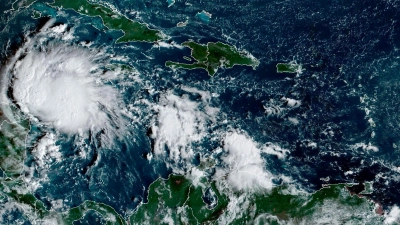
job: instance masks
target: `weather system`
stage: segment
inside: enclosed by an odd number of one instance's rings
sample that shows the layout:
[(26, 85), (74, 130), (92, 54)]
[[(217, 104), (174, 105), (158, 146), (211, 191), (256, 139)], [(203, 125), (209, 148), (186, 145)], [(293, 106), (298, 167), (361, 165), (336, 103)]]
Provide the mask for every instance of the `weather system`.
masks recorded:
[(331, 0), (219, 0), (215, 1), (173, 0), (1, 0), (0, 9), (0, 224), (9, 225), (135, 225), (201, 225), (255, 224), (260, 225), (363, 225), (400, 224), (400, 0), (375, 0), (353, 1)]

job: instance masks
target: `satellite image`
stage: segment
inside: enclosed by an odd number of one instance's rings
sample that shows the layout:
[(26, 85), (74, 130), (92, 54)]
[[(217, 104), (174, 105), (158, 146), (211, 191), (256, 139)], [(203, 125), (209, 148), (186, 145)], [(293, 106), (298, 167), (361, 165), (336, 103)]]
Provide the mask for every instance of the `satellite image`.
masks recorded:
[(400, 224), (400, 0), (374, 0), (354, 1), (332, 0), (196, 0), (0, 0), (0, 225), (11, 225), (248, 225), (371, 225)]

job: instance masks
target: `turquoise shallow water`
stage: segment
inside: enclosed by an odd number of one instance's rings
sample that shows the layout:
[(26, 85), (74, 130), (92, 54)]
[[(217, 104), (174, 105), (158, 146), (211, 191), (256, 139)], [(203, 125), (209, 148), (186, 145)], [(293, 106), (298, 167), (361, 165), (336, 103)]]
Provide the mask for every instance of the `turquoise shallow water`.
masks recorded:
[(207, 12), (203, 11), (198, 13), (197, 12), (196, 17), (197, 17), (201, 20), (207, 23), (210, 22), (211, 17)]
[(173, 4), (174, 6), (175, 0), (167, 0), (168, 6), (169, 7), (171, 7)]

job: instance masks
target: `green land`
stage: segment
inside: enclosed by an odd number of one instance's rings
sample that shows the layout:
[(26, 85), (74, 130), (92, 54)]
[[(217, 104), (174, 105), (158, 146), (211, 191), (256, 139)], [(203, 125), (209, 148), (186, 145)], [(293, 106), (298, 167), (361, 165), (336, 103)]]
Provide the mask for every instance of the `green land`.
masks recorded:
[[(108, 225), (147, 224), (174, 224), (223, 224), (227, 221), (231, 224), (278, 224), (289, 222), (296, 224), (314, 224), (320, 217), (329, 216), (333, 220), (345, 223), (350, 221), (350, 224), (377, 224), (382, 223), (382, 217), (373, 214), (374, 204), (365, 198), (350, 194), (345, 184), (330, 185), (319, 190), (312, 194), (292, 194), (287, 186), (280, 186), (264, 193), (244, 195), (247, 200), (243, 202), (238, 201), (244, 193), (235, 193), (216, 184), (216, 180), (208, 183), (205, 179), (201, 180), (201, 185), (195, 186), (191, 181), (180, 175), (170, 175), (167, 180), (161, 178), (152, 183), (149, 188), (147, 203), (140, 205), (132, 215), (126, 220), (111, 207), (107, 205), (87, 200), (77, 207), (72, 208), (60, 215), (54, 215), (32, 194), (22, 192), (27, 188), (25, 183), (16, 176), (21, 161), (14, 161), (16, 165), (4, 165), (5, 158), (1, 158), (1, 169), (12, 177), (0, 177), (0, 195), (17, 204), (28, 206), (29, 210), (24, 211), (27, 217), (39, 219), (54, 217), (62, 224), (72, 225), (90, 211), (94, 211), (101, 215)], [(20, 147), (19, 136), (8, 136), (7, 127), (1, 128), (4, 134), (2, 141), (6, 143), (13, 143), (12, 138), (16, 144), (6, 144), (10, 147), (4, 149), (3, 154), (20, 158), (23, 151), (14, 151)], [(211, 209), (203, 200), (203, 195), (209, 187), (218, 201)], [(230, 206), (230, 202), (238, 202)], [(366, 189), (373, 189), (371, 185)]]
[(291, 63), (278, 63), (276, 66), (278, 74), (279, 73), (301, 73), (302, 69), (302, 66), (294, 62), (289, 62)]
[[(74, 10), (83, 15), (94, 17), (100, 17), (107, 28), (111, 30), (121, 30), (124, 34), (122, 37), (118, 38), (117, 43), (137, 41), (142, 42), (153, 42), (158, 41), (164, 39), (163, 34), (157, 30), (149, 29), (146, 24), (144, 24), (134, 21), (119, 13), (113, 10), (106, 6), (99, 4), (91, 3), (86, 0), (54, 0), (54, 2), (49, 4), (50, 6), (60, 8), (70, 9)], [(16, 10), (28, 7), (38, 0), (18, 0), (13, 3), (13, 9)], [(34, 13), (34, 18), (40, 17), (39, 13)]]
[[(43, 203), (36, 198), (33, 194), (23, 191), (28, 189), (25, 182), (21, 179), (21, 175), (24, 171), (25, 148), (25, 142), (29, 129), (29, 122), (26, 120), (15, 118), (18, 121), (11, 121), (6, 118), (3, 112), (0, 111), (0, 168), (3, 175), (0, 178), (0, 195), (4, 201), (26, 206), (24, 212), (27, 217), (42, 218), (48, 215), (48, 211)], [(15, 115), (18, 115), (17, 109), (9, 108), (10, 112)]]
[(91, 201), (86, 201), (77, 207), (70, 209), (68, 212), (64, 213), (62, 220), (64, 224), (71, 224), (71, 225), (76, 221), (82, 218), (87, 212), (92, 210), (98, 213), (107, 221), (107, 225), (126, 225), (126, 221), (111, 207), (107, 205), (104, 204)]
[(217, 205), (210, 210), (202, 198), (205, 189), (199, 186), (195, 186), (183, 176), (177, 175), (171, 175), (168, 180), (160, 179), (150, 185), (148, 197), (148, 202), (140, 206), (133, 215), (130, 216), (130, 224), (168, 224), (168, 221), (172, 221), (176, 224), (202, 224), (211, 222), (219, 217), (218, 216), (226, 207), (228, 203), (227, 197), (220, 194), (215, 185), (215, 183), (211, 183), (209, 186), (213, 191), (218, 199)]
[(25, 215), (29, 218), (43, 218), (49, 215), (49, 211), (46, 209), (45, 205), (32, 194), (30, 193), (23, 193), (22, 190), (27, 189), (26, 184), (22, 180), (16, 179), (2, 178), (0, 181), (0, 195), (6, 198), (8, 203), (9, 201), (18, 205), (22, 205), (26, 206), (24, 211)]
[[(275, 222), (282, 221), (290, 221), (296, 224), (316, 224), (315, 222), (322, 217), (331, 217), (333, 221), (337, 221), (341, 224), (351, 221), (349, 224), (365, 224), (365, 215), (371, 215), (372, 224), (379, 221), (382, 222), (378, 215), (374, 215), (374, 203), (367, 199), (356, 195), (351, 195), (347, 189), (345, 184), (336, 184), (323, 188), (310, 195), (306, 194), (293, 195), (283, 186), (274, 188), (269, 194), (257, 195), (250, 197), (251, 205), (243, 209), (243, 213), (231, 224), (246, 224), (255, 223), (258, 217), (270, 218), (275, 218)], [(274, 217), (268, 217), (264, 215), (272, 216)]]
[(117, 43), (126, 42), (136, 41), (145, 42), (153, 42), (164, 39), (161, 32), (156, 30), (150, 29), (145, 25), (127, 18), (126, 16), (120, 14), (105, 6), (98, 4), (90, 3), (85, 0), (53, 0), (55, 1), (49, 5), (60, 8), (71, 9), (76, 11), (84, 15), (89, 16), (95, 17), (97, 16), (101, 18), (104, 24), (108, 29), (115, 30), (120, 30), (124, 32), (124, 35), (117, 40)]
[[(210, 186), (216, 195), (218, 200), (217, 206), (209, 210), (202, 199), (204, 188), (195, 186), (183, 176), (175, 175), (171, 175), (168, 180), (159, 179), (150, 186), (147, 203), (141, 205), (137, 210), (130, 218), (130, 224), (168, 224), (172, 221), (175, 224), (223, 224), (231, 218), (229, 224), (279, 224), (289, 222), (296, 224), (306, 223), (310, 224), (315, 223), (319, 218), (323, 217), (322, 212), (327, 216), (342, 222), (351, 221), (351, 224), (372, 224), (382, 222), (382, 218), (374, 214), (374, 204), (370, 200), (355, 195), (351, 195), (344, 184), (330, 185), (312, 194), (291, 194), (287, 187), (283, 186), (277, 187), (266, 193), (250, 195), (246, 197), (248, 201), (242, 205), (238, 202), (236, 206), (238, 210), (233, 214), (232, 206), (228, 207), (229, 202), (239, 198), (243, 193), (239, 193), (228, 196), (223, 194), (217, 189), (215, 181)], [(363, 218), (368, 214), (370, 223)]]
[(26, 121), (22, 121), (23, 126), (17, 124), (11, 123), (4, 119), (1, 120), (0, 131), (0, 167), (3, 172), (9, 178), (18, 178), (23, 170), (23, 162), (25, 154), (25, 138), (27, 134), (29, 125)]
[(41, 16), (42, 18), (42, 16), (41, 12), (39, 12), (35, 10), (34, 12), (33, 10), (32, 17), (34, 19), (39, 19)]
[(359, 193), (363, 195), (366, 194), (372, 194), (373, 190), (373, 183), (371, 182), (365, 182), (364, 185), (364, 190), (361, 192)]
[(192, 41), (188, 41), (183, 43), (182, 45), (191, 49), (191, 57), (196, 61), (192, 64), (181, 63), (169, 61), (166, 62), (166, 66), (170, 67), (174, 69), (178, 68), (189, 69), (203, 69), (207, 71), (210, 76), (214, 75), (218, 70), (220, 68), (231, 68), (235, 65), (240, 65), (251, 66), (255, 68), (259, 65), (259, 61), (247, 53), (238, 51), (237, 49), (232, 46), (220, 42), (214, 43), (210, 42), (205, 45), (199, 44)]

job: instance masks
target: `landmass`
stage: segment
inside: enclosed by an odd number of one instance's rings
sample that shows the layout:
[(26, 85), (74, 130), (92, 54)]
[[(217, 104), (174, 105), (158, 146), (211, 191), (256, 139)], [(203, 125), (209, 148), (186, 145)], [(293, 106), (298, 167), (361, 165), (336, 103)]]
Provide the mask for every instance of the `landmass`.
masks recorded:
[[(228, 193), (232, 191), (225, 192), (218, 189), (215, 181), (209, 185), (215, 200), (213, 207), (208, 207), (204, 198), (206, 191), (206, 185), (195, 186), (191, 182), (183, 176), (177, 175), (171, 175), (168, 180), (160, 179), (150, 185), (148, 195), (148, 202), (140, 205), (134, 214), (130, 218), (130, 225), (147, 223), (153, 224), (221, 224), (221, 220), (226, 222), (231, 218), (229, 224), (279, 224), (296, 221), (297, 223), (314, 224), (318, 219), (326, 217), (339, 222), (350, 222), (353, 224), (358, 224), (368, 216), (370, 221), (381, 223), (384, 219), (374, 212), (374, 203), (363, 196), (351, 194), (346, 188), (350, 186), (346, 184), (340, 184), (328, 185), (312, 194), (304, 193), (296, 194), (292, 194), (288, 186), (279, 186), (274, 188), (269, 192), (250, 195), (244, 195), (246, 200), (241, 203), (236, 201), (243, 197), (243, 193), (235, 193), (228, 196), (220, 193)], [(229, 204), (230, 201), (235, 202), (234, 206)], [(233, 210), (237, 215), (232, 217)], [(320, 212), (325, 212), (325, 215), (321, 215)]]
[(104, 67), (107, 69), (111, 71), (113, 71), (121, 75), (128, 75), (126, 74), (134, 75), (138, 75), (139, 73), (136, 69), (126, 64), (120, 63), (113, 63), (106, 66)]
[(64, 215), (62, 219), (63, 223), (69, 225), (69, 224), (73, 225), (74, 221), (76, 221), (82, 218), (89, 211), (94, 211), (100, 214), (107, 222), (107, 224), (118, 225), (124, 225), (128, 224), (126, 222), (112, 207), (105, 204), (99, 203), (92, 201), (85, 201), (85, 202), (78, 206), (79, 207), (72, 208), (67, 212)]
[(9, 178), (18, 178), (23, 170), (23, 166), (25, 150), (24, 146), (25, 138), (27, 134), (28, 130), (28, 124), (24, 120), (25, 126), (21, 126), (17, 124), (14, 124), (6, 120), (2, 120), (0, 128), (1, 129), (0, 136), (0, 167), (5, 176)]
[(203, 198), (205, 188), (193, 185), (191, 181), (180, 175), (170, 175), (168, 180), (160, 179), (150, 185), (148, 195), (148, 202), (141, 205), (130, 218), (130, 224), (144, 224), (144, 222), (151, 224), (167, 224), (171, 221), (175, 224), (201, 224), (215, 220), (218, 216), (228, 205), (228, 200), (226, 196), (220, 194), (214, 183), (209, 184), (209, 187), (215, 195), (217, 201), (212, 208), (208, 207)]
[(42, 218), (47, 215), (48, 215), (48, 211), (42, 202), (36, 198), (33, 194), (29, 193), (23, 193), (21, 192), (21, 188), (25, 188), (25, 185), (23, 181), (19, 179), (13, 179), (7, 178), (9, 179), (3, 179), (0, 181), (0, 185), (1, 191), (2, 196), (8, 198), (9, 203), (10, 202), (14, 202), (13, 201), (19, 204), (22, 204), (29, 207), (31, 209), (31, 213), (35, 214), (37, 217)]
[[(158, 30), (149, 29), (146, 24), (143, 24), (132, 20), (112, 9), (106, 6), (99, 4), (91, 3), (86, 0), (54, 0), (54, 2), (47, 4), (53, 7), (60, 8), (71, 9), (83, 15), (94, 17), (98, 16), (102, 19), (104, 26), (111, 30), (121, 30), (124, 34), (123, 36), (117, 39), (117, 43), (138, 41), (139, 42), (154, 42), (165, 39), (164, 35)], [(15, 10), (28, 7), (38, 0), (18, 0), (13, 3), (12, 8)], [(34, 13), (34, 19), (40, 16), (38, 13)]]
[[(150, 185), (146, 203), (140, 204), (133, 214), (125, 219), (115, 211), (112, 207), (105, 204), (92, 201), (87, 201), (61, 214), (55, 214), (51, 211), (39, 200), (32, 194), (24, 192), (27, 188), (25, 182), (18, 176), (22, 172), (24, 149), (24, 137), (27, 133), (26, 125), (21, 127), (21, 134), (17, 136), (8, 136), (7, 129), (16, 129), (12, 126), (6, 127), (1, 130), (3, 146), (3, 155), (17, 158), (10, 164), (5, 164), (6, 158), (0, 158), (1, 170), (10, 177), (5, 176), (0, 179), (0, 195), (17, 204), (24, 207), (24, 214), (29, 218), (35, 218), (39, 221), (46, 218), (56, 218), (60, 223), (70, 225), (84, 217), (87, 213), (92, 211), (97, 212), (109, 225), (146, 224), (220, 224), (230, 220), (229, 224), (280, 224), (284, 222), (293, 222), (309, 224), (314, 224), (319, 219), (328, 218), (342, 223), (349, 222), (353, 224), (362, 224), (366, 217), (373, 224), (382, 224), (383, 218), (373, 212), (374, 208), (374, 203), (366, 198), (359, 194), (352, 194), (349, 190), (351, 185), (343, 184), (327, 185), (312, 194), (304, 193), (293, 193), (288, 186), (279, 186), (263, 193), (253, 194), (234, 193), (218, 181), (208, 181), (205, 177), (195, 184), (184, 176), (171, 174), (168, 179), (158, 179)], [(205, 161), (198, 168), (207, 168), (213, 165), (212, 161)], [(367, 184), (363, 189), (368, 192), (372, 190), (372, 184)], [(238, 201), (241, 197), (245, 200)]]
[(177, 27), (184, 27), (188, 24), (188, 20), (184, 21), (186, 22), (179, 22), (177, 23)]
[(366, 182), (362, 185), (364, 185), (364, 190), (359, 193), (360, 194), (364, 194), (362, 195), (368, 194), (372, 194), (373, 190), (373, 182)]
[(16, 204), (20, 207), (24, 208), (24, 215), (30, 218), (42, 218), (48, 215), (49, 213), (44, 204), (32, 194), (26, 191), (27, 189), (25, 181), (22, 180), (24, 169), (24, 163), (26, 147), (25, 145), (26, 137), (29, 131), (29, 122), (26, 120), (17, 118), (23, 118), (14, 107), (9, 107), (8, 112), (18, 116), (14, 118), (16, 121), (11, 121), (6, 118), (3, 111), (0, 111), (0, 175), (0, 196), (2, 202), (7, 202), (11, 204)]
[(279, 63), (276, 65), (277, 71), (277, 73), (301, 73), (302, 71), (302, 66), (300, 65), (295, 62), (291, 62), (287, 63)]
[(235, 65), (240, 65), (251, 66), (255, 68), (259, 65), (259, 61), (247, 52), (239, 51), (234, 47), (220, 42), (214, 43), (210, 42), (205, 45), (199, 44), (192, 41), (186, 41), (182, 45), (191, 49), (191, 56), (196, 62), (190, 64), (168, 61), (166, 62), (166, 66), (170, 67), (174, 69), (178, 68), (189, 69), (203, 69), (207, 71), (210, 76), (215, 75), (219, 68), (231, 68)]
[[(26, 135), (29, 131), (29, 121), (17, 118), (23, 118), (16, 109), (9, 108), (13, 115), (20, 115), (15, 117), (16, 121), (10, 121), (5, 117), (4, 113), (0, 113), (1, 130), (0, 135), (0, 165), (2, 176), (0, 176), (0, 200), (9, 202), (23, 208), (23, 212), (28, 221), (40, 221), (55, 217), (60, 223), (69, 225), (81, 219), (90, 212), (97, 212), (108, 224), (125, 225), (142, 224), (146, 222), (152, 224), (169, 224), (172, 220), (172, 224), (222, 224), (229, 219), (229, 224), (278, 224), (295, 221), (306, 224), (314, 224), (319, 218), (330, 218), (326, 221), (349, 222), (353, 224), (363, 224), (366, 219), (373, 224), (382, 224), (383, 217), (374, 212), (375, 203), (361, 194), (373, 192), (372, 182), (357, 186), (353, 184), (342, 184), (326, 185), (321, 189), (311, 194), (305, 193), (293, 193), (288, 186), (283, 185), (276, 187), (271, 190), (254, 194), (234, 192), (224, 185), (223, 181), (209, 181), (203, 177), (196, 184), (184, 176), (171, 174), (168, 179), (158, 179), (150, 185), (146, 203), (142, 203), (131, 215), (126, 218), (119, 214), (110, 206), (99, 202), (85, 201), (80, 205), (60, 214), (52, 210), (28, 191), (27, 185), (23, 179)], [(211, 160), (201, 161), (198, 169), (202, 170), (213, 166), (215, 162)], [(118, 69), (130, 71), (134, 68), (128, 66), (116, 63), (111, 65), (109, 69)], [(196, 57), (201, 59), (203, 53), (195, 51)]]
[[(94, 211), (100, 214), (108, 224), (141, 224), (145, 222), (157, 224), (169, 224), (172, 220), (173, 224), (215, 224), (223, 218), (231, 218), (231, 224), (281, 224), (281, 221), (294, 221), (298, 223), (313, 224), (313, 220), (326, 217), (339, 223), (361, 224), (367, 216), (376, 222), (370, 224), (382, 224), (382, 218), (372, 214), (374, 209), (374, 203), (361, 195), (373, 192), (372, 183), (366, 183), (364, 189), (358, 194), (352, 194), (348, 189), (349, 185), (343, 184), (328, 185), (311, 194), (303, 193), (295, 194), (286, 186), (278, 186), (267, 192), (255, 194), (232, 193), (216, 181), (202, 181), (201, 185), (194, 185), (192, 181), (181, 175), (170, 175), (168, 179), (158, 179), (150, 185), (146, 203), (141, 204), (126, 220), (111, 207), (105, 204), (91, 201), (85, 201), (80, 205), (58, 215), (48, 209), (46, 205), (29, 192), (23, 177), (25, 153), (26, 149), (25, 143), (29, 128), (29, 122), (25, 120), (15, 121), (10, 121), (0, 112), (0, 183), (0, 197), (2, 201), (12, 202), (24, 208), (23, 212), (28, 217), (41, 219), (52, 216), (56, 217), (65, 224), (72, 224), (83, 217), (90, 211)], [(241, 65), (257, 67), (260, 62), (247, 53), (238, 51), (233, 47), (220, 42), (203, 45), (190, 41), (182, 44), (191, 49), (191, 57), (196, 61), (192, 64), (187, 64), (168, 61), (166, 65), (172, 68), (195, 69), (205, 69), (211, 77), (221, 68), (231, 68), (235, 65)], [(144, 25), (129, 19), (104, 6), (90, 3), (84, 0), (69, 1), (65, 0), (56, 0), (51, 5), (55, 7), (72, 9), (84, 15), (102, 17), (105, 26), (110, 29), (121, 30), (125, 33), (117, 42), (138, 41), (154, 42), (163, 37), (159, 31), (149, 29)], [(277, 73), (298, 73), (302, 71), (302, 67), (294, 62), (277, 64)], [(106, 68), (113, 70), (120, 70), (129, 73), (134, 73), (134, 69), (126, 65), (113, 64)], [(27, 7), (35, 2), (34, 0), (15, 1), (15, 8)], [(240, 207), (232, 219), (230, 206)], [(236, 204), (237, 200), (244, 196), (245, 200)], [(206, 167), (209, 162), (205, 162), (200, 167)], [(16, 109), (12, 114), (18, 114)]]
[[(291, 194), (287, 186), (279, 186), (275, 188), (268, 194), (257, 194), (253, 197), (250, 197), (252, 204), (244, 212), (241, 217), (236, 220), (237, 224), (246, 223), (250, 221), (254, 221), (258, 216), (265, 215), (272, 215), (276, 218), (275, 223), (279, 225), (281, 221), (301, 221), (305, 224), (316, 224), (315, 221), (324, 217), (330, 217), (332, 221), (336, 221), (340, 223), (350, 222), (351, 225), (362, 221), (368, 213), (374, 221), (382, 221), (382, 218), (374, 212), (374, 203), (366, 198), (361, 196), (351, 194), (346, 188), (347, 184), (336, 184), (334, 185), (329, 185), (311, 194)], [(321, 211), (325, 211), (325, 215), (320, 215)]]
[(153, 42), (164, 39), (163, 35), (160, 31), (149, 29), (146, 25), (132, 20), (103, 5), (91, 3), (85, 0), (56, 0), (49, 5), (58, 8), (72, 9), (84, 15), (93, 17), (97, 16), (101, 18), (104, 24), (108, 29), (115, 30), (120, 30), (124, 32), (124, 35), (117, 40), (116, 43), (136, 41), (145, 42)]
[(32, 14), (32, 18), (37, 19), (39, 19), (41, 16), (42, 18), (42, 16), (41, 12), (39, 12), (35, 10), (34, 10)]

